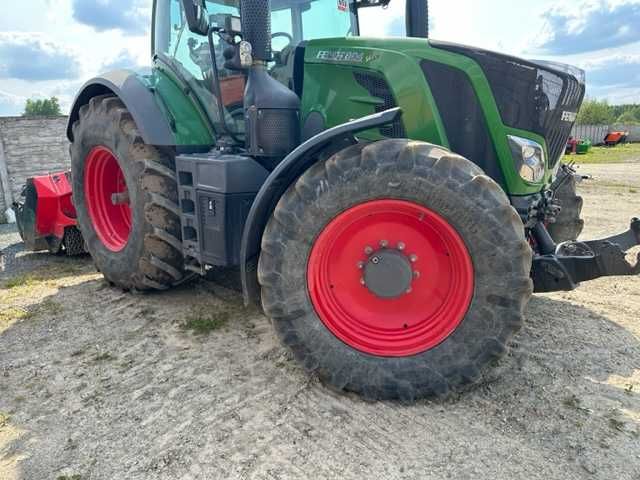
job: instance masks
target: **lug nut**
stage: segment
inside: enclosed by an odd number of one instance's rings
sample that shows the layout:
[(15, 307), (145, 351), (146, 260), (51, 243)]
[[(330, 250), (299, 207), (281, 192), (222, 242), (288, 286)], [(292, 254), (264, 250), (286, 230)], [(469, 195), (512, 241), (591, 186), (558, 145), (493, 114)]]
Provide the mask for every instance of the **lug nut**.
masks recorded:
[(386, 240), (382, 240), (379, 242), (381, 247), (383, 248), (387, 248), (389, 242)]
[(418, 271), (414, 271), (413, 274), (414, 278), (416, 278), (416, 279), (420, 277), (420, 272)]
[(360, 281), (361, 285), (364, 285), (362, 286), (366, 285), (365, 279), (363, 278), (361, 278)]
[(363, 269), (364, 267), (364, 262), (360, 261), (357, 264), (357, 268), (359, 269)]
[(412, 263), (413, 263), (417, 262), (418, 258), (417, 255), (413, 254), (412, 253), (409, 258)]
[(371, 262), (374, 264), (378, 264), (380, 261), (379, 257), (375, 256), (371, 259)]
[(366, 246), (364, 250), (365, 254), (367, 255), (371, 255), (373, 252), (373, 248), (369, 246)]
[(401, 251), (403, 251), (406, 247), (405, 243), (401, 242), (400, 241), (397, 245), (397, 249)]
[(412, 292), (412, 288), (410, 286), (406, 291), (407, 294), (410, 294)]

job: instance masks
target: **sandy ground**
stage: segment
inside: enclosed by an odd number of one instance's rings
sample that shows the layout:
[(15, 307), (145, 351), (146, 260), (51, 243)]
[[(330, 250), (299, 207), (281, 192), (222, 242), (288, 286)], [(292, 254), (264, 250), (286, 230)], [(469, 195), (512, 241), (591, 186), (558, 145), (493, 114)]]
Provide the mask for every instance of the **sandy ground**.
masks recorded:
[[(266, 318), (258, 310), (243, 310), (239, 294), (211, 282), (201, 281), (164, 294), (133, 296), (108, 287), (92, 268), (90, 261), (22, 252), (16, 232), (5, 227), (0, 232), (3, 268), (0, 276), (0, 479), (263, 479), (336, 478), (343, 479), (640, 479), (640, 278), (602, 279), (585, 285), (577, 292), (535, 296), (528, 307), (525, 329), (513, 340), (511, 353), (489, 372), (481, 386), (444, 402), (421, 402), (409, 406), (393, 403), (366, 403), (356, 397), (335, 394), (304, 374), (277, 341)], [(581, 186), (586, 202), (587, 236), (623, 230), (632, 216), (640, 213), (640, 163), (584, 167), (580, 170), (595, 177)], [(185, 321), (206, 314), (223, 325), (206, 336), (183, 329)]]

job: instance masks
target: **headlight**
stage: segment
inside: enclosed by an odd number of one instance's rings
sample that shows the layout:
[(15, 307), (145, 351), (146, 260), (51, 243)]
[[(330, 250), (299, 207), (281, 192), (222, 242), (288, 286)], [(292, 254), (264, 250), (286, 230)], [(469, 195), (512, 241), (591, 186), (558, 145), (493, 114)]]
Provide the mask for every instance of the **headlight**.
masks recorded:
[(516, 170), (523, 179), (528, 182), (537, 183), (543, 180), (545, 172), (545, 159), (543, 147), (538, 143), (528, 139), (509, 135), (508, 138), (513, 157)]

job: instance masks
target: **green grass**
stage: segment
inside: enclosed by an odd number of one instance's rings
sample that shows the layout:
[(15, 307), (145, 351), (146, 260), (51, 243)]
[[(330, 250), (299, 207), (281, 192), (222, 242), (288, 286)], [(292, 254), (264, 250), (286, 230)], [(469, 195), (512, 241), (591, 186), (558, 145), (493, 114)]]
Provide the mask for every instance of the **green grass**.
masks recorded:
[(36, 285), (40, 280), (35, 275), (31, 274), (22, 274), (10, 279), (5, 282), (5, 288), (9, 289), (13, 289), (19, 287), (30, 287)]
[(621, 145), (614, 147), (593, 147), (587, 155), (571, 155), (565, 156), (564, 162), (574, 161), (578, 164), (596, 164), (617, 163), (640, 162), (640, 143)]
[(225, 309), (213, 308), (209, 305), (207, 306), (200, 306), (192, 308), (185, 318), (181, 326), (185, 330), (189, 330), (198, 335), (205, 335), (226, 325), (231, 316), (231, 312)]

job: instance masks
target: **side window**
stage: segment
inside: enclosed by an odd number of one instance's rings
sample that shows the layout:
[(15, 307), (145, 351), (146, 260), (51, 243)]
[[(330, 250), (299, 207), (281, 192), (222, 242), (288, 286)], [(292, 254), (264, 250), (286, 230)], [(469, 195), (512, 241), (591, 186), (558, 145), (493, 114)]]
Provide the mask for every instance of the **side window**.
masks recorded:
[[(219, 112), (217, 99), (214, 94), (217, 90), (214, 81), (214, 73), (209, 45), (207, 37), (192, 33), (188, 28), (181, 1), (177, 0), (158, 0), (155, 44), (156, 52), (161, 54), (190, 86), (194, 91), (218, 130), (222, 127), (222, 114), (226, 124), (233, 134), (241, 134), (244, 128), (242, 104), (245, 82), (244, 76), (240, 73), (226, 70), (224, 66), (223, 52), (226, 46), (218, 37), (214, 35), (214, 48), (217, 61), (223, 112)], [(236, 6), (207, 1), (207, 11), (210, 16), (222, 13), (238, 15)]]

